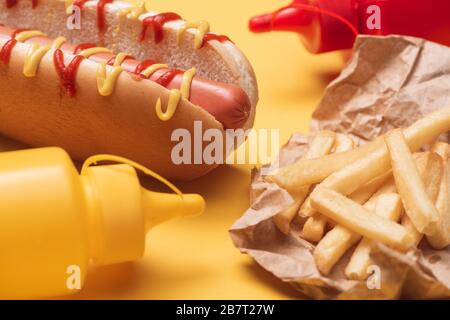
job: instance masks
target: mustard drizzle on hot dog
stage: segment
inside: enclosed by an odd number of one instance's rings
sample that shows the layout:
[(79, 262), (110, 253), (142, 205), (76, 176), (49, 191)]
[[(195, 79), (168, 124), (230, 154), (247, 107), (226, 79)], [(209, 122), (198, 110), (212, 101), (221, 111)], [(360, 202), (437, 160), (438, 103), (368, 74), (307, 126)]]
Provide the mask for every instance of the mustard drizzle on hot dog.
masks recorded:
[(122, 9), (118, 12), (119, 17), (127, 15), (134, 19), (138, 19), (141, 15), (147, 12), (146, 8), (145, 1), (139, 1), (139, 2), (130, 7)]
[[(162, 112), (162, 103), (159, 97), (155, 107), (158, 118), (163, 121), (167, 121), (171, 119), (175, 113), (182, 98), (189, 100), (191, 85), (196, 72), (196, 68), (191, 68), (184, 73), (180, 89), (172, 89), (170, 92), (166, 111)], [(113, 69), (111, 73), (107, 74), (105, 62), (99, 64), (97, 71), (97, 88), (100, 95), (105, 96), (111, 95), (114, 91), (115, 86), (120, 75), (123, 71), (121, 65), (128, 55), (122, 52), (117, 54), (113, 65)], [(30, 44), (25, 60), (23, 73), (27, 77), (35, 77), (38, 67), (45, 54), (51, 50), (55, 51), (61, 47), (67, 40), (63, 37), (57, 37), (51, 45), (42, 46), (36, 43)], [(18, 42), (24, 42), (34, 37), (46, 37), (46, 34), (37, 30), (32, 30), (28, 31), (23, 31), (17, 34), (14, 39)], [(82, 50), (78, 55), (88, 58), (93, 55), (101, 53), (111, 53), (111, 50), (101, 47), (95, 47)], [(159, 69), (169, 68), (167, 64), (154, 64), (140, 73), (147, 78)]]
[[(99, 64), (96, 75), (97, 79), (97, 88), (100, 95), (105, 96), (110, 96), (114, 91), (115, 86), (119, 77), (123, 70), (120, 66), (127, 56), (127, 53), (119, 53), (116, 57), (113, 67), (112, 73), (107, 74), (106, 67), (106, 62), (100, 63)], [(101, 53), (111, 53), (111, 51), (105, 48), (101, 47), (93, 47), (95, 48), (84, 49), (78, 54), (87, 58), (91, 57), (90, 56)]]
[[(209, 31), (210, 27), (209, 23), (206, 21), (196, 21), (192, 22), (185, 22), (181, 28), (177, 32), (177, 44), (179, 45), (181, 41), (183, 35), (187, 29), (196, 29), (198, 30), (195, 36), (194, 43), (194, 47), (197, 49), (201, 48), (204, 44), (205, 36)], [(121, 0), (125, 2), (131, 6), (121, 9), (117, 13), (119, 17), (127, 15), (134, 19), (138, 19), (142, 15), (149, 12), (148, 5), (145, 0)], [(73, 14), (73, 5), (75, 4), (75, 0), (64, 0), (65, 6), (66, 14), (70, 15)], [(37, 0), (34, 1), (33, 8), (37, 5)], [(220, 41), (225, 41), (223, 40), (219, 40), (219, 38), (213, 38)]]
[[(41, 61), (44, 56), (51, 48), (50, 46), (42, 46), (34, 42), (29, 48), (24, 62), (23, 73), (26, 77), (33, 77), (36, 75), (38, 67)], [(23, 31), (19, 33), (14, 37), (17, 42), (23, 42), (34, 37), (44, 37), (47, 35), (42, 32), (37, 30), (26, 30), (28, 31)]]
[(148, 78), (154, 73), (158, 70), (163, 69), (169, 68), (167, 64), (153, 64), (141, 72), (141, 75), (146, 76), (144, 77)]
[(181, 91), (182, 97), (186, 99), (187, 100), (189, 100), (190, 96), (190, 90), (193, 79), (196, 73), (196, 68), (194, 67), (188, 70), (183, 74), (183, 78), (181, 86)]
[(164, 113), (162, 110), (162, 105), (161, 100), (159, 97), (156, 104), (156, 113), (160, 120), (165, 121), (170, 120), (173, 116), (182, 98), (189, 100), (190, 93), (190, 89), (192, 84), (193, 76), (194, 78), (196, 72), (196, 68), (191, 68), (184, 73), (182, 82), (180, 90), (174, 89), (171, 90), (169, 95), (168, 104)]
[(53, 42), (51, 48), (52, 50), (56, 50), (60, 48), (67, 40), (65, 37), (60, 36), (56, 38)]
[(180, 45), (181, 41), (182, 38), (185, 32), (189, 29), (197, 29), (197, 31), (194, 40), (194, 48), (197, 49), (201, 48), (203, 44), (203, 40), (206, 33), (210, 32), (210, 26), (208, 22), (203, 20), (201, 21), (185, 22), (181, 28), (177, 30), (176, 42), (177, 40), (177, 45)]

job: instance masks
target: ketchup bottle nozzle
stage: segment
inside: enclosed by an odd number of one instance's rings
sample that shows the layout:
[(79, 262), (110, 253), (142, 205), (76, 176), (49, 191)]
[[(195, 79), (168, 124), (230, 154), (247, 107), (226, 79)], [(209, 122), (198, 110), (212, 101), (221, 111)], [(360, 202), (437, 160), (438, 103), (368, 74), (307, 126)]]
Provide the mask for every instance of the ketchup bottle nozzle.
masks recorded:
[(256, 16), (250, 19), (249, 24), (249, 28), (252, 32), (257, 33), (267, 32), (272, 30), (272, 23), (273, 15), (271, 14), (263, 14), (265, 15)]
[(250, 19), (249, 25), (249, 29), (253, 32), (258, 33), (272, 31), (296, 31), (307, 26), (311, 23), (314, 13), (297, 7), (288, 6), (272, 13), (256, 16)]

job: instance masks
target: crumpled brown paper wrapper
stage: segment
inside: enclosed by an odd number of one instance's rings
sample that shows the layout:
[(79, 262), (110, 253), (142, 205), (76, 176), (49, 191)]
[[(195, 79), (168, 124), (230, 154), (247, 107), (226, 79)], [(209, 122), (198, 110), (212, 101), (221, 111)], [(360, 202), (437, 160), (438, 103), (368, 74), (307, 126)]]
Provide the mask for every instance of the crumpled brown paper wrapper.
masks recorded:
[[(418, 38), (397, 36), (377, 37), (360, 36), (355, 43), (353, 56), (346, 67), (341, 73), (328, 87), (321, 102), (313, 114), (311, 125), (312, 131), (326, 129), (349, 134), (363, 140), (370, 140), (395, 128), (408, 126), (426, 114), (443, 107), (450, 106), (450, 48)], [(449, 134), (445, 138), (449, 141)]]
[[(372, 255), (373, 262), (381, 270), (381, 286), (377, 289), (370, 289), (366, 282), (347, 280), (343, 272), (352, 251), (348, 252), (335, 267), (329, 276), (322, 276), (316, 268), (312, 253), (315, 246), (298, 236), (301, 220), (294, 223), (289, 236), (282, 234), (270, 219), (294, 202), (289, 193), (276, 185), (264, 181), (259, 170), (253, 169), (250, 193), (251, 206), (231, 228), (230, 234), (235, 245), (242, 252), (250, 255), (257, 263), (283, 281), (289, 283), (301, 292), (312, 298), (319, 299), (392, 299), (400, 298), (423, 299), (450, 298), (450, 248), (438, 251), (431, 249), (424, 240), (419, 248), (403, 255), (379, 243)], [(326, 129), (350, 134), (362, 140), (369, 140), (393, 128), (407, 126), (425, 114), (441, 107), (450, 105), (450, 48), (410, 37), (391, 36), (387, 37), (361, 37), (356, 41), (354, 56), (340, 76), (329, 86), (321, 103), (313, 116), (312, 130)], [(283, 167), (296, 161), (304, 154), (311, 137), (295, 133), (281, 150), (277, 165)]]

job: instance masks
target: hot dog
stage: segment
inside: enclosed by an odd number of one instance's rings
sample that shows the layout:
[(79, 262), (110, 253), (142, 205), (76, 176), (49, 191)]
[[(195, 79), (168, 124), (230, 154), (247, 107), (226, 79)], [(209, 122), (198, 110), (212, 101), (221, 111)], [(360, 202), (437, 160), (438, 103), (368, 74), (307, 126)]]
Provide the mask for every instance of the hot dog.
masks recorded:
[[(63, 35), (70, 43), (93, 43), (110, 49), (116, 52), (126, 52), (139, 60), (145, 60), (151, 58), (156, 61), (166, 63), (169, 67), (187, 70), (196, 66), (197, 75), (202, 78), (235, 85), (243, 89), (249, 98), (252, 107), (250, 115), (244, 128), (251, 128), (253, 124), (258, 96), (257, 81), (253, 70), (247, 59), (233, 42), (226, 35), (220, 35), (209, 32), (209, 25), (205, 20), (193, 21), (184, 21), (179, 14), (171, 12), (158, 13), (153, 11), (141, 0), (120, 1), (116, 0), (0, 0), (0, 22), (12, 27), (19, 28), (37, 29), (43, 31), (52, 39)], [(68, 29), (67, 24), (72, 21), (70, 13), (79, 12), (81, 28)]]
[[(191, 83), (190, 90), (190, 102), (201, 107), (207, 111), (226, 128), (240, 128), (245, 124), (248, 119), (251, 107), (248, 97), (242, 89), (236, 86), (203, 79), (194, 76)], [(175, 89), (180, 88), (182, 84), (184, 71), (161, 66), (152, 73), (147, 78), (160, 84), (168, 89)], [(149, 67), (158, 65), (154, 60), (148, 59), (144, 61), (140, 61), (131, 56), (127, 55), (119, 65), (127, 72), (142, 76), (142, 72)], [(61, 45), (60, 50), (67, 54), (75, 55), (98, 47), (94, 44), (87, 44), (75, 45), (65, 42)], [(88, 59), (113, 66), (117, 58), (116, 54), (108, 52), (100, 52), (89, 56)], [(43, 46), (52, 45), (53, 41), (49, 38), (42, 36), (37, 36), (26, 40), (25, 43), (37, 43)], [(17, 33), (17, 29), (12, 29), (0, 26), (0, 39), (4, 39), (5, 42)]]
[[(24, 0), (19, 2), (2, 2), (0, 6), (0, 21), (13, 22), (14, 29), (4, 26), (0, 30), (0, 132), (32, 146), (57, 145), (63, 147), (75, 158), (81, 160), (95, 153), (114, 153), (142, 163), (171, 179), (190, 180), (208, 172), (218, 164), (174, 164), (171, 158), (171, 152), (176, 143), (170, 139), (175, 129), (186, 129), (194, 136), (194, 122), (201, 121), (203, 133), (209, 129), (216, 129), (224, 134), (226, 129), (248, 128), (252, 127), (257, 97), (256, 81), (251, 68), (245, 58), (227, 37), (204, 34), (200, 48), (190, 50), (182, 47), (188, 45), (187, 36), (167, 61), (161, 60), (161, 54), (170, 44), (162, 44), (173, 34), (165, 30), (168, 23), (164, 23), (161, 30), (142, 19), (133, 19), (129, 13), (125, 19), (125, 24), (142, 23), (141, 37), (153, 34), (159, 41), (147, 46), (145, 52), (135, 48), (144, 45), (137, 40), (129, 43), (127, 50), (115, 53), (90, 40), (99, 40), (102, 45), (112, 48), (123, 46), (125, 41), (106, 41), (110, 23), (108, 18), (119, 9), (136, 7), (126, 3), (103, 3), (103, 10), (108, 13), (101, 18), (103, 27), (97, 26), (101, 40), (89, 36), (92, 32), (80, 36), (65, 28), (60, 30), (62, 35), (50, 36), (55, 31), (47, 26), (48, 33), (28, 28), (40, 24), (45, 27), (46, 20), (39, 20), (39, 15), (55, 7), (60, 8), (64, 1), (37, 0), (30, 2)], [(216, 60), (215, 65), (198, 59), (203, 55), (218, 58), (218, 51), (226, 52), (225, 45), (240, 53), (231, 60)], [(227, 74), (233, 64), (241, 64), (241, 75), (234, 74), (234, 79)], [(89, 1), (81, 4), (86, 9), (100, 10), (98, 3)], [(27, 23), (22, 19), (32, 10), (34, 24)], [(196, 43), (194, 34), (189, 41), (191, 46)], [(94, 18), (98, 25), (99, 14)], [(161, 31), (166, 40), (161, 40)]]

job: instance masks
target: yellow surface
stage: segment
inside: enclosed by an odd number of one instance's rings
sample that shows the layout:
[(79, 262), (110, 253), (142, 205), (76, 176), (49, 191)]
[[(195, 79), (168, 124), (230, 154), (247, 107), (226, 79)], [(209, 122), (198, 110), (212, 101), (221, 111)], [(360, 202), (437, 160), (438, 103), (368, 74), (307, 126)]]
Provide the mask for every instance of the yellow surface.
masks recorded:
[[(88, 276), (85, 290), (70, 298), (139, 299), (281, 299), (302, 297), (289, 286), (280, 282), (253, 262), (248, 256), (240, 254), (234, 247), (227, 231), (248, 207), (248, 191), (251, 166), (224, 166), (194, 182), (176, 184), (185, 192), (198, 192), (207, 199), (207, 210), (203, 216), (190, 219), (176, 220), (157, 227), (147, 236), (147, 250), (144, 259), (137, 262), (93, 270)], [(337, 54), (313, 56), (303, 50), (297, 35), (288, 33), (274, 33), (262, 35), (251, 34), (247, 28), (248, 19), (253, 15), (270, 11), (290, 2), (277, 0), (236, 0), (218, 1), (196, 0), (151, 0), (156, 11), (175, 11), (190, 20), (206, 19), (211, 23), (212, 31), (228, 35), (246, 54), (254, 66), (259, 83), (260, 97), (255, 128), (279, 128), (283, 144), (294, 131), (307, 132), (311, 113), (319, 101), (326, 85), (339, 71), (341, 60)], [(16, 148), (14, 144), (4, 140), (2, 145), (4, 149)]]

